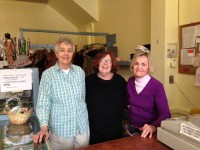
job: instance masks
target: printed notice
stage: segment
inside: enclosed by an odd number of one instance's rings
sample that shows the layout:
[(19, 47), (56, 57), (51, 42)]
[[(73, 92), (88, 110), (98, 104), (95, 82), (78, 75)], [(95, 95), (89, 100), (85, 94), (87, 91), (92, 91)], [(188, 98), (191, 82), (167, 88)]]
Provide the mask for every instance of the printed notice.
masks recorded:
[(193, 65), (195, 54), (195, 49), (181, 49), (181, 65)]
[(0, 71), (0, 88), (1, 92), (12, 92), (24, 90), (32, 90), (32, 70), (30, 69), (3, 69), (1, 70)]
[(188, 48), (195, 47), (195, 41), (196, 33), (195, 35), (196, 31), (195, 33), (196, 29), (196, 26), (192, 26), (190, 27), (186, 27), (182, 29), (182, 48)]
[(200, 86), (200, 67), (198, 67), (198, 69), (196, 71), (195, 80), (194, 85), (196, 86)]

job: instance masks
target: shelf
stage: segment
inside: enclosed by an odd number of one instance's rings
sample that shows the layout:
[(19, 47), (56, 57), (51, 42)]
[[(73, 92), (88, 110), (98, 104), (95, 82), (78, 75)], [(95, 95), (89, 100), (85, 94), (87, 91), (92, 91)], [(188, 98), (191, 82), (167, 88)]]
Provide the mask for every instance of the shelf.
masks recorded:
[(129, 66), (130, 64), (130, 62), (128, 61), (120, 61), (116, 63), (120, 66)]

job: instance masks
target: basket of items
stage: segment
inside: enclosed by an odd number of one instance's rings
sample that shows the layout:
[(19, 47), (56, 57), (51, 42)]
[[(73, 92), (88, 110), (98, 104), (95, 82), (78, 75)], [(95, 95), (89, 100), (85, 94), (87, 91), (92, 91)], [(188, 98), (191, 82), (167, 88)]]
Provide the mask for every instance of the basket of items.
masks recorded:
[[(12, 124), (22, 124), (27, 122), (29, 118), (33, 111), (33, 108), (27, 109), (29, 108), (22, 107), (22, 104), (20, 98), (17, 96), (15, 95), (10, 98), (8, 100), (7, 98), (4, 109), (4, 113), (8, 116), (9, 119)], [(9, 107), (9, 102), (11, 102), (12, 101), (17, 101), (17, 106), (16, 106), (12, 108)]]

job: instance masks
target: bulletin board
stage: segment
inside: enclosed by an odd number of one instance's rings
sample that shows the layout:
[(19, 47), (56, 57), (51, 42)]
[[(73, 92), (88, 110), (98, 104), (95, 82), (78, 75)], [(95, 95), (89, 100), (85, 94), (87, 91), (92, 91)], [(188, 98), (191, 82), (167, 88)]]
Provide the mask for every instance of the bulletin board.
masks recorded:
[(194, 54), (195, 55), (200, 52), (199, 49), (200, 43), (196, 43), (196, 42), (199, 37), (200, 40), (200, 22), (194, 22), (196, 23), (187, 24), (179, 26), (179, 54), (178, 69), (179, 73), (185, 74), (189, 74), (194, 75), (196, 71), (197, 67), (193, 66), (192, 62), (192, 58), (194, 58)]

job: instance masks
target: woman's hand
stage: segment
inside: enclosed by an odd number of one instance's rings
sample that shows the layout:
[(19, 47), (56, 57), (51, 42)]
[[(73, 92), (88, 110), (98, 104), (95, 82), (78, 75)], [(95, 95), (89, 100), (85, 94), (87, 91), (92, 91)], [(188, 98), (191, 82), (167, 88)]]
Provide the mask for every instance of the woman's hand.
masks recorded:
[(40, 131), (36, 134), (32, 137), (34, 138), (32, 138), (34, 143), (39, 143), (37, 142), (41, 143), (44, 136), (45, 136), (45, 140), (47, 140), (49, 137), (48, 126), (42, 126)]
[(156, 132), (156, 128), (155, 127), (151, 125), (146, 124), (141, 128), (142, 132), (141, 137), (146, 138), (149, 134), (149, 138), (151, 138), (154, 132), (155, 133)]

